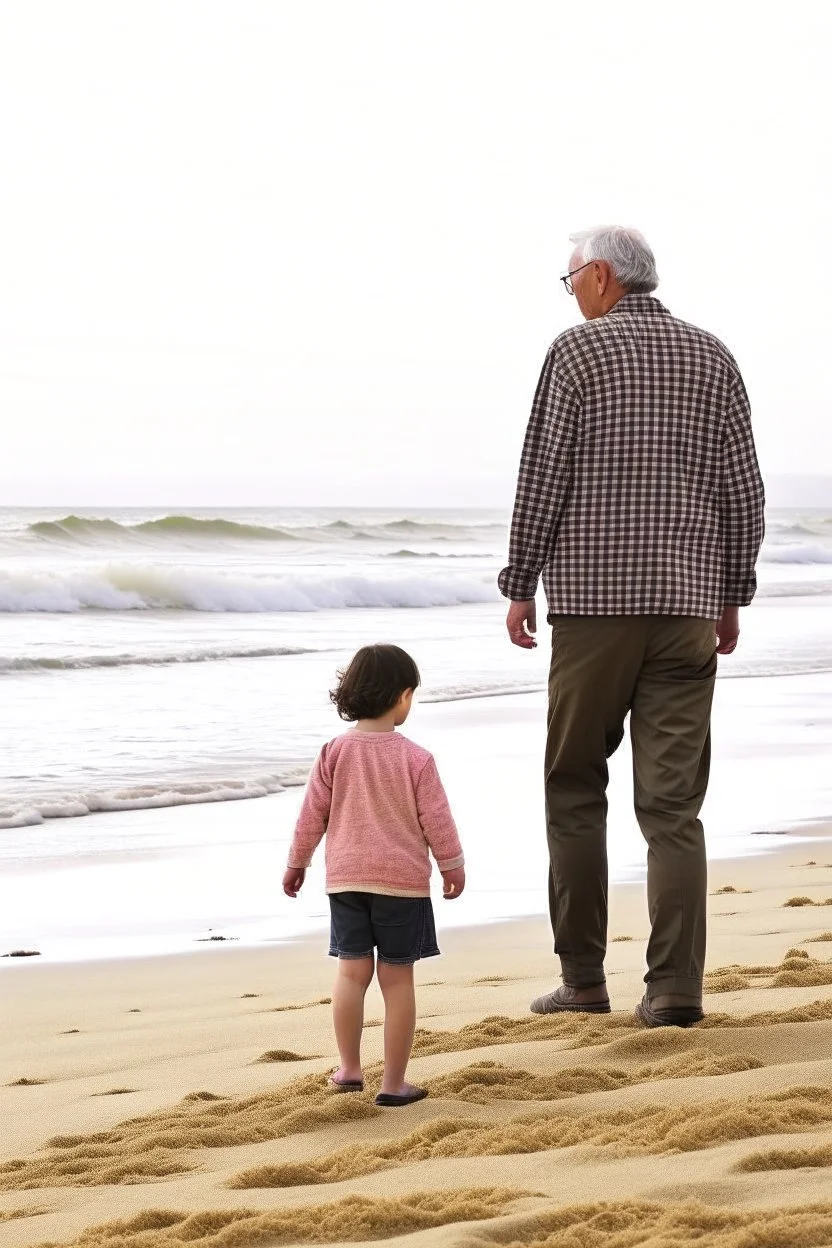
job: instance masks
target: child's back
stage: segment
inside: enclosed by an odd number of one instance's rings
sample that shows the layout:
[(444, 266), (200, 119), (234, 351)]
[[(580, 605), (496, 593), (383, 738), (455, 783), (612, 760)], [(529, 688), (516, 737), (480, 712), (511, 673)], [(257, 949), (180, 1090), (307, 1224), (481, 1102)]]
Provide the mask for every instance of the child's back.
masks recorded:
[(463, 855), (454, 821), (432, 755), (394, 730), (406, 721), (420, 673), (410, 656), (396, 646), (370, 646), (358, 652), (331, 696), (343, 718), (356, 721), (356, 726), (324, 746), (313, 768), (293, 839), (283, 885), (286, 895), (296, 897), (316, 847), (326, 834), (326, 885), (331, 911), (330, 955), (340, 959), (333, 997), (333, 1017), (341, 1064), (329, 1080), (337, 1091), (363, 1091), (360, 1057), (364, 996), (376, 970), (385, 1003), (384, 1072), (377, 1103), (389, 1106), (406, 1105), (427, 1095), (404, 1080), (415, 1028), (414, 963), (421, 958), (439, 954), (430, 895), (430, 849), (443, 875), (445, 897), (459, 897), (465, 883)]
[(395, 731), (363, 731), (354, 727), (324, 746), (313, 771), (295, 833), (290, 866), (305, 868), (325, 831), (326, 893), (356, 890), (405, 897), (430, 896), (430, 849), (441, 871), (449, 871), (464, 865), (457, 830), (431, 753)]

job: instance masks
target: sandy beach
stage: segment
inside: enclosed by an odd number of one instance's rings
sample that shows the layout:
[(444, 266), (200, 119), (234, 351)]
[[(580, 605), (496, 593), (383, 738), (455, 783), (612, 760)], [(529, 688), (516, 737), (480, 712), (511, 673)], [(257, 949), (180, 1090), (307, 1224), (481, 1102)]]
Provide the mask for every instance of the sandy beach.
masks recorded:
[[(431, 1090), (427, 1101), (398, 1112), (372, 1105), (382, 1034), (376, 1025), (365, 1032), (366, 1093), (347, 1097), (326, 1091), (325, 1075), (337, 1062), (327, 1004), (334, 969), (319, 935), (262, 949), (211, 943), (190, 954), (57, 965), (11, 958), (1, 966), (4, 1020), (0, 1060), (0, 1240), (10, 1248), (49, 1242), (151, 1248), (190, 1242), (202, 1245), (349, 1242), (417, 1236), (411, 1243), (519, 1243), (617, 1248), (624, 1245), (830, 1245), (832, 1233), (832, 827), (818, 827), (813, 841), (779, 836), (767, 855), (712, 863), (707, 1018), (696, 1029), (642, 1031), (631, 1013), (641, 994), (646, 916), (642, 885), (617, 885), (611, 899), (609, 978), (614, 1013), (606, 1018), (541, 1018), (528, 1013), (528, 1001), (555, 980), (548, 927), (544, 918), (444, 930), (441, 959), (426, 960), (417, 970), (420, 1025), (410, 1074)], [(381, 998), (372, 988), (366, 1018), (381, 1020)]]

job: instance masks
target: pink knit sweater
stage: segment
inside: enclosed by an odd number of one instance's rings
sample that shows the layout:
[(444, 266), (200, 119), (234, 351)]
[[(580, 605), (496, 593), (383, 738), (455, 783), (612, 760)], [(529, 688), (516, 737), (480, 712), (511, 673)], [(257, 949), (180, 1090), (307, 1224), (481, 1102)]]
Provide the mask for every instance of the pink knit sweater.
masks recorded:
[(464, 860), (457, 831), (432, 754), (397, 732), (366, 732), (352, 728), (324, 746), (311, 773), (289, 854), (289, 868), (306, 868), (325, 833), (326, 893), (358, 891), (408, 897), (430, 896), (430, 850), (440, 870), (451, 870), (463, 865)]

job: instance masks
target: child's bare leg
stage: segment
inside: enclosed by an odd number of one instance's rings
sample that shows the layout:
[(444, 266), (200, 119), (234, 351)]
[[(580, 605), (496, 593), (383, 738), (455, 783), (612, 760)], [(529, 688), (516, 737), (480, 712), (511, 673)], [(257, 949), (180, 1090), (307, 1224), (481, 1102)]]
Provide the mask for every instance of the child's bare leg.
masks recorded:
[(374, 973), (374, 956), (364, 958), (339, 958), (332, 1003), (334, 1029), (341, 1062), (339, 1069), (334, 1072), (333, 1078), (339, 1081), (355, 1081), (362, 1079), (360, 1052), (363, 1024), (365, 995)]
[(414, 975), (413, 965), (400, 965), (383, 962), (379, 959), (377, 967), (378, 980), (385, 1004), (384, 1039), (384, 1069), (380, 1092), (402, 1096), (412, 1090), (412, 1085), (407, 1084), (404, 1079), (412, 1048), (416, 1018)]

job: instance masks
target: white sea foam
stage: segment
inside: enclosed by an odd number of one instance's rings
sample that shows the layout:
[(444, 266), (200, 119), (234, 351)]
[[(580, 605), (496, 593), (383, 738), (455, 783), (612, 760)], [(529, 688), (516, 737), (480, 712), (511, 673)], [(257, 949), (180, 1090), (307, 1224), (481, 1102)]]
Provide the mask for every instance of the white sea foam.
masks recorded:
[(303, 782), (307, 768), (297, 766), (280, 774), (259, 775), (249, 778), (221, 778), (187, 782), (161, 781), (157, 784), (142, 784), (106, 790), (55, 795), (32, 796), (24, 800), (8, 802), (0, 808), (0, 830), (40, 825), (47, 820), (83, 817), (98, 812), (115, 812), (251, 799), (282, 791), (286, 787)]
[(42, 572), (31, 569), (0, 573), (0, 612), (43, 612), (64, 613), (92, 609), (119, 611), (150, 609), (173, 609), (212, 612), (309, 612), (330, 609), (371, 608), (423, 608), (495, 601), (498, 595), (493, 581), (467, 577), (421, 576), (374, 578), (363, 575), (341, 575), (318, 579), (301, 575), (272, 576), (215, 572), (210, 569), (131, 564), (109, 565), (90, 568)]
[(818, 542), (785, 542), (781, 544), (767, 544), (763, 549), (760, 560), (765, 563), (800, 564), (825, 564), (832, 563), (832, 547)]

